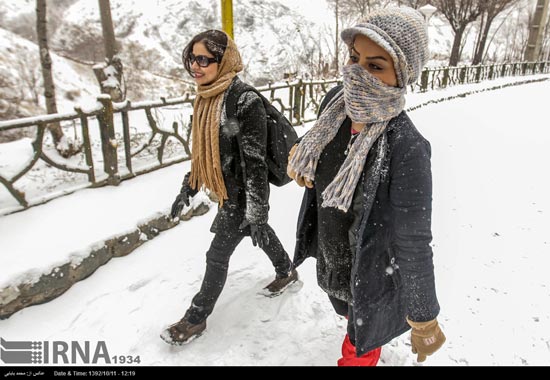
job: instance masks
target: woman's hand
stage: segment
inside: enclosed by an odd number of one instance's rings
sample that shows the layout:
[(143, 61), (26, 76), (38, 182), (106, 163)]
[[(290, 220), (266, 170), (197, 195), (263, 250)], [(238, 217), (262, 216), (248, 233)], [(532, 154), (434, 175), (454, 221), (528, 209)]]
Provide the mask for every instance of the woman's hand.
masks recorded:
[[(289, 166), (287, 166), (287, 175), (291, 178), (301, 187), (305, 186), (309, 188), (313, 188), (313, 183), (310, 181), (301, 176), (297, 175), (297, 173)], [(290, 161), (294, 154), (297, 147), (297, 145), (294, 145), (291, 149), (289, 153), (288, 161), (290, 162)]]
[(440, 349), (447, 339), (441, 330), (436, 319), (425, 322), (413, 322), (407, 318), (407, 322), (412, 327), (411, 338), (412, 353), (417, 355), (417, 362), (422, 362), (426, 360), (427, 356), (431, 355), (435, 352)]

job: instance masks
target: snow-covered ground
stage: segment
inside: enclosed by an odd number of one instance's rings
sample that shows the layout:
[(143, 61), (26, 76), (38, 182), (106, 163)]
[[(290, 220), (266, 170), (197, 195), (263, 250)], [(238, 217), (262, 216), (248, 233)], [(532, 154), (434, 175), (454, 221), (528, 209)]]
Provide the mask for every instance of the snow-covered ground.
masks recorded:
[[(409, 114), (418, 127), (431, 142), (434, 185), (433, 241), (438, 294), (442, 309), (439, 319), (448, 340), (440, 352), (429, 358), (425, 365), (550, 365), (550, 280), (546, 273), (550, 260), (550, 242), (547, 231), (550, 224), (550, 183), (544, 164), (550, 161), (550, 137), (545, 114), (550, 87), (550, 80), (466, 97), (421, 108)], [(0, 322), (0, 336), (6, 340), (106, 341), (110, 355), (139, 355), (143, 365), (334, 365), (339, 356), (340, 345), (345, 332), (345, 321), (334, 314), (326, 296), (316, 285), (314, 260), (308, 260), (299, 270), (302, 282), (278, 298), (265, 298), (257, 293), (272, 279), (273, 270), (267, 257), (247, 239), (237, 249), (232, 259), (227, 283), (203, 336), (186, 347), (175, 349), (160, 341), (159, 334), (165, 325), (180, 319), (200, 284), (204, 269), (205, 253), (212, 237), (208, 229), (216, 212), (214, 208), (205, 216), (192, 219), (161, 235), (126, 257), (115, 259), (50, 303), (27, 308)], [(81, 250), (98, 239), (122, 232), (153, 212), (168, 210), (188, 162), (122, 183), (118, 188), (84, 190), (23, 212), (0, 218), (1, 245), (5, 237), (16, 236), (19, 243), (10, 248), (29, 250), (46, 262), (60, 245), (66, 250)], [(296, 220), (302, 191), (294, 184), (272, 190), (270, 221), (288, 250), (293, 251)], [(414, 357), (410, 352), (408, 333), (383, 347), (381, 365), (414, 365)], [(43, 234), (42, 230), (58, 223), (57, 236)], [(99, 220), (100, 210), (114, 216)], [(13, 253), (3, 245), (0, 249), (4, 255)], [(8, 280), (3, 269), (0, 284)]]

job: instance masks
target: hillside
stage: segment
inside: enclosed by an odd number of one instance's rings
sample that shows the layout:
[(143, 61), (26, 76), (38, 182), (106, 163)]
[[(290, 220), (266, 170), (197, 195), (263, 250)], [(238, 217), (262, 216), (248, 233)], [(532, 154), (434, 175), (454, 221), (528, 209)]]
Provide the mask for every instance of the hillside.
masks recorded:
[[(126, 64), (155, 73), (188, 79), (182, 68), (181, 61), (181, 52), (186, 43), (196, 34), (207, 29), (220, 28), (219, 0), (193, 1), (166, 0), (161, 3), (145, 2), (138, 0), (111, 0), (113, 22), (117, 39), (122, 46), (122, 54)], [(234, 3), (235, 32), (245, 65), (244, 77), (257, 84), (262, 84), (270, 80), (280, 79), (285, 72), (295, 72), (301, 64), (311, 59), (311, 47), (315, 45), (312, 34), (313, 24), (303, 20), (302, 16), (276, 1), (245, 0)], [(85, 60), (98, 61), (102, 58), (101, 27), (97, 2), (79, 0), (66, 10), (62, 23), (57, 29), (52, 39), (52, 47)]]
[[(3, 52), (0, 56), (0, 81), (2, 85), (1, 107), (2, 113), (7, 112), (6, 107), (17, 108), (8, 112), (16, 117), (22, 117), (32, 115), (44, 109), (43, 96), (41, 88), (41, 75), (38, 48), (36, 44), (4, 29), (0, 28), (0, 46)], [(52, 52), (52, 57), (59, 111), (63, 112), (70, 110), (74, 102), (81, 102), (93, 96), (96, 91), (95, 79), (90, 68), (85, 65), (63, 58)]]

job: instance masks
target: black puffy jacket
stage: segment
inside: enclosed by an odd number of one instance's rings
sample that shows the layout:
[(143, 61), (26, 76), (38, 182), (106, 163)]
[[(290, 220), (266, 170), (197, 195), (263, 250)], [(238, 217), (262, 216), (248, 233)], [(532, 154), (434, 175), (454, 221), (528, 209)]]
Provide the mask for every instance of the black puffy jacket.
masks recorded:
[[(354, 206), (347, 212), (352, 212), (354, 221), (358, 226), (357, 243), (351, 267), (350, 280), (355, 327), (355, 339), (358, 356), (383, 345), (408, 330), (407, 316), (414, 321), (427, 321), (436, 318), (439, 312), (439, 305), (436, 297), (431, 242), (432, 183), (430, 158), (431, 152), (429, 142), (420, 134), (406, 114), (402, 113), (390, 121), (386, 132), (387, 144), (374, 143), (365, 165), (363, 179), (359, 184), (364, 192), (356, 191)], [(315, 189), (306, 189), (299, 216), (294, 264), (299, 265), (308, 257), (317, 257), (319, 240), (330, 236), (318, 235), (317, 198)], [(370, 176), (379, 149), (386, 149), (385, 160), (381, 174), (377, 179)], [(339, 88), (329, 91), (323, 102), (323, 108)], [(340, 128), (351, 128), (351, 121), (348, 117)]]
[[(266, 155), (267, 134), (266, 113), (262, 100), (256, 93), (249, 91), (242, 93), (237, 103), (237, 115), (238, 129), (227, 120), (226, 105), (227, 94), (232, 91), (242, 92), (239, 88), (244, 83), (236, 76), (225, 93), (220, 121), (219, 143), (220, 149), (220, 159), (224, 181), (229, 199), (224, 202), (224, 206), (220, 208), (210, 231), (215, 232), (221, 227), (232, 226), (236, 223), (240, 224), (244, 218), (251, 223), (258, 224), (268, 223), (269, 193), (268, 170), (265, 159)], [(243, 157), (245, 162), (245, 172), (246, 183), (244, 183), (241, 165), (241, 155), (239, 149), (238, 133), (240, 132)]]

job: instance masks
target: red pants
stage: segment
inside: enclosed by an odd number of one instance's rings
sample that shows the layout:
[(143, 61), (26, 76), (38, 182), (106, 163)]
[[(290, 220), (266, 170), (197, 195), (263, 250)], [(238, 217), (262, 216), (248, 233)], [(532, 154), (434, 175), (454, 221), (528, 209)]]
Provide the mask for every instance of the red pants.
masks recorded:
[(343, 357), (338, 360), (338, 366), (376, 366), (379, 360), (381, 352), (381, 347), (375, 349), (367, 353), (360, 357), (356, 357), (356, 351), (355, 347), (351, 342), (347, 333), (342, 346), (342, 355)]

